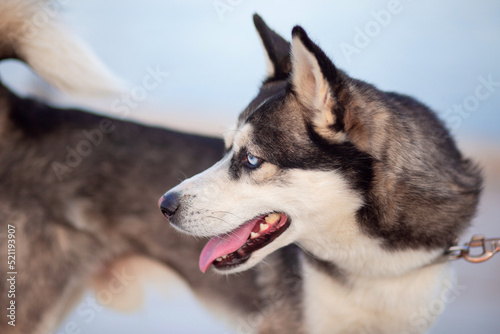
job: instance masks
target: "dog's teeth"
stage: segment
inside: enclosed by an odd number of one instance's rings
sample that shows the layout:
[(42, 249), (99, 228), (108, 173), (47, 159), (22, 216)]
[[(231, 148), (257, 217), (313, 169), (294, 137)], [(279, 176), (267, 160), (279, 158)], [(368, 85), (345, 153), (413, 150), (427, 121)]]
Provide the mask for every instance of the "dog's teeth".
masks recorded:
[(269, 227), (269, 225), (265, 223), (261, 223), (260, 226), (260, 232), (266, 231)]
[(250, 239), (254, 239), (260, 236), (260, 235), (259, 233), (251, 232), (250, 235)]
[(227, 255), (223, 255), (222, 258), (222, 259), (226, 259), (227, 257)]
[(269, 215), (265, 218), (266, 223), (272, 225), (276, 223), (279, 219), (280, 218), (280, 214), (276, 213), (273, 213)]
[(219, 257), (218, 258), (217, 257), (215, 261), (218, 262), (222, 261), (222, 259), (223, 258)]

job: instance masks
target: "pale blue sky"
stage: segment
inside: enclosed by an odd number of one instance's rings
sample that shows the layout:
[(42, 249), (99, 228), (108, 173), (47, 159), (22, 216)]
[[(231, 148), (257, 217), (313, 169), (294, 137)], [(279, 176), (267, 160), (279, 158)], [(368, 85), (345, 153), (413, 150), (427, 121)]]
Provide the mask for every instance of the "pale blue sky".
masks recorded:
[[(215, 0), (164, 1), (157, 0), (129, 1), (87, 1), (66, 1), (65, 15), (81, 37), (90, 43), (104, 62), (133, 85), (140, 84), (148, 66), (158, 66), (169, 74), (168, 79), (148, 96), (148, 101), (158, 108), (143, 117), (162, 120), (164, 113), (171, 114), (185, 122), (231, 125), (241, 110), (257, 92), (257, 88), (265, 73), (265, 59), (251, 17), (254, 12), (260, 13), (270, 26), (288, 38), (294, 24), (301, 24), (313, 39), (317, 41), (338, 66), (353, 76), (370, 82), (385, 90), (392, 90), (412, 95), (442, 114), (450, 109), (447, 119), (455, 132), (464, 137), (477, 139), (500, 138), (500, 1), (413, 0), (387, 1), (355, 1)], [(477, 86), (482, 84), (481, 78), (499, 83), (484, 100), (473, 99)], [(396, 9), (390, 18), (384, 17), (384, 22), (378, 24), (375, 13)], [(368, 31), (372, 35), (367, 46), (360, 45), (359, 31)], [(341, 49), (348, 44), (357, 48), (359, 52), (347, 58)], [(469, 108), (460, 115), (452, 109), (455, 103)]]

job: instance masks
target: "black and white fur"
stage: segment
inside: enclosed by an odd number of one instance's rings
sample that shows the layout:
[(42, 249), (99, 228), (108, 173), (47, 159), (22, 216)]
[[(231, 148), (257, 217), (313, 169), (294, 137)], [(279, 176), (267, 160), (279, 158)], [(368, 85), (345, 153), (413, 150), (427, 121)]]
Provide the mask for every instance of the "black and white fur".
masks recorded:
[[(242, 114), (236, 130), (227, 138), (227, 155), (215, 168), (186, 182), (175, 190), (183, 193), (177, 215), (172, 221), (179, 229), (206, 236), (228, 231), (253, 215), (281, 209), (293, 218), (289, 229), (271, 244), (252, 254), (251, 259), (236, 272), (254, 264), (253, 269), (224, 277), (211, 273), (201, 274), (197, 267), (197, 258), (206, 240), (180, 236), (156, 211), (156, 200), (165, 188), (173, 187), (183, 175), (191, 176), (213, 165), (222, 155), (223, 143), (218, 139), (198, 136), (111, 119), (80, 110), (57, 109), (37, 100), (19, 97), (0, 84), (0, 229), (6, 232), (8, 224), (16, 227), (18, 274), (16, 278), (16, 328), (0, 321), (0, 333), (51, 333), (93, 280), (105, 280), (113, 269), (138, 257), (174, 271), (210, 309), (222, 311), (240, 333), (397, 332), (404, 327), (407, 314), (436, 295), (448, 273), (446, 265), (437, 262), (446, 245), (467, 225), (476, 205), (480, 180), (475, 169), (462, 159), (445, 132), (426, 108), (411, 99), (380, 92), (337, 71), (299, 29), (294, 35), (293, 64), (289, 57), (289, 44), (256, 17), (255, 22), (273, 64), (258, 96)], [(15, 58), (25, 62), (52, 86), (77, 95), (95, 96), (117, 91), (117, 81), (80, 40), (54, 19), (32, 31), (25, 29), (48, 1), (6, 0), (0, 3), (0, 59)], [(60, 181), (52, 167), (53, 161), (65, 161), (67, 149), (86, 139), (81, 132), (97, 129), (104, 120), (115, 127), (89, 155)], [(245, 147), (266, 160), (259, 170), (246, 171), (234, 157)], [(191, 204), (216, 215), (202, 218), (194, 210), (191, 217), (181, 214), (188, 198)], [(321, 102), (336, 105), (335, 115), (310, 111), (311, 105), (322, 110)], [(0, 305), (8, 305), (6, 281), (0, 284)], [(336, 86), (331, 73), (338, 73), (344, 84)], [(2, 231), (0, 248), (6, 249), (7, 239)], [(0, 272), (7, 273), (6, 262), (0, 261)], [(363, 117), (351, 118), (353, 108)], [(335, 86), (333, 92), (315, 88)], [(399, 223), (392, 217), (400, 213)], [(114, 303), (122, 302), (117, 294)]]
[[(226, 138), (226, 154), (220, 161), (202, 173), (184, 181), (164, 195), (161, 206), (176, 229), (199, 238), (228, 234), (247, 221), (272, 212), (285, 213), (291, 225), (271, 243), (253, 252), (245, 263), (214, 270), (226, 274), (246, 272), (252, 267), (260, 275), (277, 262), (281, 264), (291, 251), (295, 260), (288, 264), (299, 268), (300, 288), (294, 291), (300, 301), (292, 307), (301, 324), (294, 331), (308, 333), (422, 333), (431, 323), (416, 327), (411, 316), (429, 305), (445, 289), (450, 278), (450, 268), (446, 260), (446, 251), (456, 240), (474, 215), (481, 187), (481, 177), (477, 167), (461, 155), (453, 140), (432, 111), (411, 97), (381, 91), (372, 85), (352, 78), (337, 68), (300, 26), (293, 29), (291, 44), (267, 27), (258, 15), (253, 19), (268, 55), (270, 68), (257, 96), (242, 113), (234, 130)], [(292, 318), (292, 314), (282, 314), (282, 317), (266, 317), (261, 328), (274, 327), (273, 333), (286, 333), (281, 321)], [(250, 158), (259, 162), (249, 164)]]

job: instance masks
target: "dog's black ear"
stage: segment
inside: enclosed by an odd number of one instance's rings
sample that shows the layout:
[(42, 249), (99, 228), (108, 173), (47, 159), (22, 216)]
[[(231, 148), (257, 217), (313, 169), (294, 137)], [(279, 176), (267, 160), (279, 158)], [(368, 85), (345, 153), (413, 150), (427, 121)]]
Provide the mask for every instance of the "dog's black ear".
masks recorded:
[(285, 80), (287, 79), (291, 69), (290, 50), (290, 43), (274, 31), (268, 27), (262, 18), (258, 14), (254, 14), (253, 18), (254, 24), (258, 32), (266, 51), (269, 66), (268, 67), (268, 80)]
[(310, 40), (303, 28), (296, 26), (292, 31), (292, 47), (291, 51), (292, 65), (292, 76), (291, 81), (293, 90), (301, 103), (310, 111), (311, 123), (318, 134), (327, 139), (333, 141), (341, 141), (345, 139), (344, 128), (344, 109), (338, 100), (338, 96), (342, 88), (343, 82), (343, 75), (326, 55), (315, 43)]

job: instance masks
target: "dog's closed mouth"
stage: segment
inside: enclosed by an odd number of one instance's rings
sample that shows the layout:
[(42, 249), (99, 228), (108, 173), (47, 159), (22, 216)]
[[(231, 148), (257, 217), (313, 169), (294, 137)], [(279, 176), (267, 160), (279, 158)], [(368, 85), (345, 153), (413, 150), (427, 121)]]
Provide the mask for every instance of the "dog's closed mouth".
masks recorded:
[(274, 240), (286, 230), (290, 224), (290, 219), (283, 213), (272, 213), (270, 214), (257, 217), (245, 223), (230, 233), (213, 237), (205, 246), (200, 255), (199, 264), (200, 270), (204, 273), (212, 263), (217, 269), (226, 270), (241, 264), (247, 261), (251, 253), (265, 246)]

